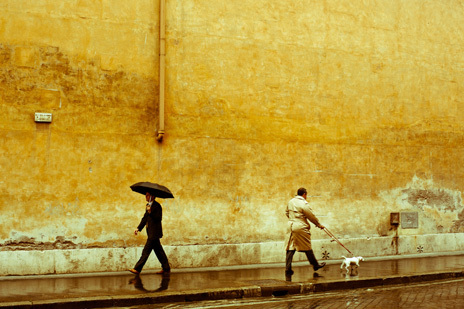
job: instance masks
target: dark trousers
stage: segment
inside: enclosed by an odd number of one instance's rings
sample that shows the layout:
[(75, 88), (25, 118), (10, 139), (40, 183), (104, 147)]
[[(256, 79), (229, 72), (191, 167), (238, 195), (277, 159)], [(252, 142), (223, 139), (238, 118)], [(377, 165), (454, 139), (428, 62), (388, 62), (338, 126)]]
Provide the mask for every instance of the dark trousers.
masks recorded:
[(140, 258), (134, 268), (136, 271), (141, 272), (143, 268), (149, 257), (152, 250), (154, 251), (164, 271), (170, 271), (170, 267), (168, 259), (160, 242), (160, 238), (148, 238), (143, 250)]
[[(286, 272), (287, 274), (291, 274), (293, 273), (292, 268), (292, 263), (293, 257), (296, 251), (297, 250), (287, 250), (286, 253)], [(308, 250), (310, 251), (304, 251), (310, 264), (314, 267), (316, 268), (320, 265), (319, 264), (316, 258), (315, 258), (313, 250)]]
[(286, 253), (286, 274), (293, 274), (292, 267), (292, 263), (293, 257), (295, 253), (295, 250), (287, 250)]

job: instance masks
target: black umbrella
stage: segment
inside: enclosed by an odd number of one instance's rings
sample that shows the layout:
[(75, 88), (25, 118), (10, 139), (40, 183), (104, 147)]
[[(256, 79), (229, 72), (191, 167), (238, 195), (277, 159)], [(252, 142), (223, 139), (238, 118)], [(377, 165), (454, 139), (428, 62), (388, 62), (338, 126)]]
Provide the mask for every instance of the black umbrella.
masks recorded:
[(148, 192), (152, 195), (156, 197), (163, 198), (174, 198), (174, 197), (170, 190), (166, 187), (155, 183), (147, 182), (139, 182), (129, 187), (134, 191), (145, 195)]

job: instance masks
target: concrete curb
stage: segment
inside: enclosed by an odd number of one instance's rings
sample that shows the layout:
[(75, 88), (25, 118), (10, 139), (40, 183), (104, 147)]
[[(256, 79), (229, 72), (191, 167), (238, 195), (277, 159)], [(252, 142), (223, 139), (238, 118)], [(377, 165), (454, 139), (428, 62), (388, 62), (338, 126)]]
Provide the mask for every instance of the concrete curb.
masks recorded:
[(50, 300), (0, 303), (0, 308), (42, 308), (65, 309), (81, 308), (118, 307), (166, 303), (174, 303), (198, 301), (255, 297), (281, 296), (291, 294), (305, 294), (338, 290), (354, 289), (423, 282), (438, 280), (464, 278), (464, 271), (454, 271), (449, 272), (442, 272), (414, 275), (404, 275), (381, 278), (370, 278), (358, 280), (336, 280), (328, 282), (316, 283), (297, 283), (275, 280), (236, 288), (223, 288), (199, 290), (163, 292), (162, 294), (158, 293), (149, 293), (141, 295), (102, 296), (58, 299)]

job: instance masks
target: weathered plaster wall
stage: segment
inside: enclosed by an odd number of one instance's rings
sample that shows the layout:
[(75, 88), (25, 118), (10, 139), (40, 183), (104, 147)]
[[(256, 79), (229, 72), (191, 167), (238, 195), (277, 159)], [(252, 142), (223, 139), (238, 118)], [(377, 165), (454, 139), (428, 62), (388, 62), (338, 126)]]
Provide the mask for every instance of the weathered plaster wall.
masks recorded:
[[(2, 172), (0, 200), (1, 214), (0, 238), (4, 248), (26, 247), (33, 249), (128, 246), (143, 242), (129, 237), (129, 232), (135, 225), (139, 213), (135, 212), (136, 202), (142, 198), (129, 191), (127, 186), (142, 179), (158, 178), (158, 146), (153, 139), (157, 121), (158, 92), (157, 83), (157, 33), (158, 7), (155, 1), (139, 1), (129, 5), (123, 1), (2, 1), (1, 17), (0, 74), (1, 143), (0, 158)], [(52, 124), (34, 123), (34, 112), (53, 113)]]
[[(279, 239), (283, 229), (272, 227), (272, 217), (279, 228), (283, 223), (282, 206), (299, 185), (308, 187), (316, 211), (337, 235), (351, 237), (395, 234), (389, 223), (389, 212), (420, 211), (420, 230), (398, 232), (423, 234), (442, 232), (462, 232), (463, 207), (460, 196), (462, 184), (462, 117), (460, 92), (463, 79), (462, 30), (457, 21), (464, 12), (460, 3), (438, 2), (433, 3), (394, 1), (355, 2), (351, 1), (262, 1), (220, 2), (212, 6), (210, 1), (177, 1), (169, 6), (168, 73), (170, 138), (165, 146), (185, 151), (185, 159), (170, 163), (175, 172), (176, 184), (191, 188), (200, 198), (190, 198), (194, 210), (200, 202), (217, 211), (221, 219), (210, 224), (208, 216), (203, 217), (204, 235), (215, 231), (218, 242), (229, 237), (242, 241), (261, 241), (266, 238)], [(254, 226), (247, 236), (241, 229), (221, 230), (223, 221), (234, 226)], [(191, 181), (197, 170), (201, 170), (201, 181)], [(235, 217), (234, 208), (239, 210)]]
[[(144, 242), (144, 236), (131, 236), (143, 212), (143, 197), (130, 191), (129, 185), (146, 179), (167, 185), (177, 198), (164, 201), (164, 244), (168, 245), (174, 267), (230, 265), (246, 262), (276, 262), (286, 225), (283, 207), (301, 185), (308, 189), (312, 204), (321, 221), (359, 253), (374, 254), (365, 244), (366, 239), (379, 239), (379, 254), (412, 253), (418, 246), (429, 253), (437, 249), (418, 244), (414, 237), (441, 234), (451, 239), (462, 239), (464, 228), (464, 206), (461, 196), (463, 181), (463, 88), (464, 74), (463, 5), (457, 1), (286, 1), (167, 0), (167, 36), (166, 135), (162, 145), (155, 141), (158, 118), (158, 1), (72, 0), (57, 1), (9, 0), (0, 3), (0, 166), (0, 249), (4, 255), (16, 251), (57, 249), (96, 248), (94, 268), (81, 269), (69, 253), (56, 252), (54, 266), (43, 267), (53, 272), (116, 270), (119, 265), (102, 261), (115, 258), (111, 249), (131, 250)], [(418, 211), (419, 229), (392, 229), (389, 222), (391, 212)], [(340, 257), (321, 231), (313, 232), (322, 249), (331, 248), (331, 257)], [(34, 123), (34, 112), (53, 112), (52, 124)], [(456, 240), (439, 247), (443, 251), (461, 250)], [(197, 255), (194, 245), (199, 245), (215, 258)], [(229, 260), (217, 260), (218, 251), (225, 251)], [(391, 242), (398, 231), (399, 243)]]

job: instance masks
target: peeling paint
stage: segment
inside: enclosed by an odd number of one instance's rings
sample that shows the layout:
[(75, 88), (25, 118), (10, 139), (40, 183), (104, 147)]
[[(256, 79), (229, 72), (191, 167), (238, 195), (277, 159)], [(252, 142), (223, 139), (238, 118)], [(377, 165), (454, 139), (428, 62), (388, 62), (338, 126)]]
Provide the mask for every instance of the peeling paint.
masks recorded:
[(464, 210), (458, 215), (458, 219), (454, 221), (454, 223), (450, 231), (452, 233), (463, 233), (464, 231)]
[(71, 237), (70, 239), (63, 236), (57, 236), (55, 241), (40, 241), (33, 237), (21, 236), (14, 239), (9, 239), (0, 244), (0, 251), (7, 251), (30, 250), (43, 250), (66, 249), (80, 249), (103, 248), (125, 248), (130, 247), (125, 240), (115, 239), (102, 242), (97, 241), (86, 243), (77, 243), (78, 237)]
[(29, 250), (43, 250), (66, 249), (79, 249), (84, 247), (70, 240), (66, 240), (64, 236), (58, 236), (54, 242), (43, 242), (37, 240), (33, 237), (22, 236), (17, 239), (13, 240), (7, 240), (2, 244), (0, 246), (1, 251)]
[(393, 210), (406, 212), (409, 211), (418, 211), (419, 215), (419, 234), (422, 231), (430, 233), (458, 233), (464, 231), (464, 208), (460, 191), (448, 189), (449, 188), (438, 187), (432, 179), (424, 179), (414, 176), (411, 182), (404, 188), (399, 188), (382, 192), (380, 197), (393, 205)]
[(461, 200), (459, 195), (448, 192), (443, 189), (406, 189), (402, 191), (407, 195), (408, 203), (422, 210), (427, 206), (436, 208), (440, 211), (445, 212), (449, 211), (454, 212), (461, 204)]

